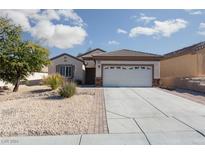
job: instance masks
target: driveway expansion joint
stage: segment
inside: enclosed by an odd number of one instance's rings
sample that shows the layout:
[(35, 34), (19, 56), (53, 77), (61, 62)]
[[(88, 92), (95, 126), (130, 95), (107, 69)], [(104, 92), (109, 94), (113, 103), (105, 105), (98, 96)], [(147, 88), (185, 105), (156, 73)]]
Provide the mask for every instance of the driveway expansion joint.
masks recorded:
[[(120, 116), (127, 119), (132, 119), (132, 117), (128, 117), (121, 114), (120, 114), (110, 111), (107, 110), (107, 112)], [(118, 117), (117, 119), (119, 119)], [(110, 119), (110, 118), (109, 117), (109, 119)]]
[(145, 101), (150, 105), (156, 109), (161, 113), (167, 117), (170, 117), (168, 115), (155, 106), (149, 101), (145, 98), (136, 92), (135, 90), (131, 89), (133, 92)]
[(77, 145), (81, 145), (82, 137), (84, 135), (80, 135), (79, 144)]
[(146, 134), (140, 126), (135, 119), (134, 117), (133, 120), (135, 123), (139, 128), (142, 132), (146, 139), (149, 145), (151, 145), (151, 143), (148, 138)]
[(182, 123), (187, 126), (189, 127), (204, 137), (205, 137), (205, 134), (191, 126), (179, 119), (173, 116), (172, 118), (173, 118), (181, 123)]

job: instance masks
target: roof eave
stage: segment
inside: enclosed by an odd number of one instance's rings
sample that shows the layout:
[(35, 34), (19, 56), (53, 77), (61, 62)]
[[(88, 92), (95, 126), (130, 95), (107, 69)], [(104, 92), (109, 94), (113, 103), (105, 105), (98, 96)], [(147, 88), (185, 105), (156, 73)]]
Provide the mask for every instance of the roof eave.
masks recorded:
[(77, 57), (81, 57), (84, 58), (82, 57), (93, 52), (97, 50), (99, 50), (103, 52), (107, 52), (105, 50), (98, 48), (94, 48), (96, 49), (93, 49), (87, 52), (83, 53), (82, 54), (77, 56)]
[(81, 62), (84, 63), (84, 61), (78, 58), (66, 53), (62, 53), (64, 54), (61, 54), (57, 56), (50, 58), (51, 61), (61, 57), (64, 56), (68, 56)]
[(93, 56), (93, 59), (98, 60), (122, 60), (133, 61), (137, 61), (135, 60), (140, 61), (157, 61), (161, 60), (162, 57), (161, 56), (157, 57), (153, 56)]

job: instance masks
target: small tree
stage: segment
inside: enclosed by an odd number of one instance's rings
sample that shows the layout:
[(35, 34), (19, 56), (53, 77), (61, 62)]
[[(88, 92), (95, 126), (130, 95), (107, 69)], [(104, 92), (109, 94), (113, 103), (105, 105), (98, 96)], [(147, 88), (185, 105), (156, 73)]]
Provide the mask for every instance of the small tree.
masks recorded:
[(15, 85), (13, 90), (14, 92), (18, 91), (19, 85), (21, 80), (26, 80), (26, 77), (34, 72), (42, 71), (41, 70), (41, 69), (49, 64), (49, 54), (48, 49), (42, 47), (36, 44), (29, 42), (22, 41), (21, 36), (21, 34), (22, 30), (20, 26), (17, 26), (13, 24), (10, 20), (4, 18), (0, 18), (0, 79), (6, 82), (13, 83), (11, 84)]

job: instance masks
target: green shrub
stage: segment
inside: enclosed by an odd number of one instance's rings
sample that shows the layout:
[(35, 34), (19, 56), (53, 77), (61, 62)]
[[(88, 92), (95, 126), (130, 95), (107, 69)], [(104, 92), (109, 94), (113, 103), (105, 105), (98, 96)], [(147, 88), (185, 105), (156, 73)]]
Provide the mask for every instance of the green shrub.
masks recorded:
[(43, 80), (43, 83), (46, 85), (50, 86), (52, 90), (55, 90), (63, 84), (63, 77), (59, 74), (53, 74), (55, 75), (50, 75)]
[(60, 96), (68, 98), (73, 96), (76, 92), (76, 84), (74, 83), (64, 83), (60, 89), (59, 90), (59, 94)]

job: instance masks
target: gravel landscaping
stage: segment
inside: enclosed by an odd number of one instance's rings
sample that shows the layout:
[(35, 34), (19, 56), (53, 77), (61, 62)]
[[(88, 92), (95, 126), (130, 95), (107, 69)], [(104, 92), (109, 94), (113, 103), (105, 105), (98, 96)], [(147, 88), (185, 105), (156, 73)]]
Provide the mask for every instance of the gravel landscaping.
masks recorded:
[[(102, 89), (82, 88), (77, 88), (77, 94), (70, 98), (64, 99), (58, 96), (57, 92), (51, 91), (45, 86), (34, 86), (30, 87), (22, 86), (19, 92), (15, 93), (8, 91), (0, 92), (0, 136), (20, 136), (53, 135), (79, 134), (94, 133), (99, 133), (93, 126), (98, 128), (102, 133), (106, 133), (107, 123), (106, 123), (103, 98), (95, 97), (98, 96), (102, 96), (103, 91)], [(98, 118), (98, 122), (97, 126), (96, 125), (96, 117), (101, 117), (101, 119)]]

